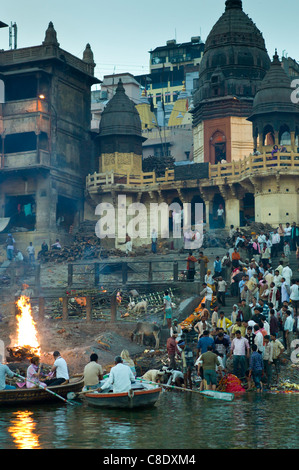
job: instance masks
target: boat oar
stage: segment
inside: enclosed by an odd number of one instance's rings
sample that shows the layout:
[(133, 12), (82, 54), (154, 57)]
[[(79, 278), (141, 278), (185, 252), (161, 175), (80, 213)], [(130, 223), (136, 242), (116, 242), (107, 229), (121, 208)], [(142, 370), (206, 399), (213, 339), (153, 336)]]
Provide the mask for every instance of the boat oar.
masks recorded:
[(158, 384), (154, 382), (149, 381), (138, 378), (135, 379), (141, 382), (145, 382), (151, 384), (168, 388), (175, 389), (182, 391), (195, 393), (199, 394), (203, 397), (208, 397), (216, 399), (220, 399), (228, 401), (232, 401), (235, 395), (231, 394), (226, 394), (231, 396), (226, 397), (219, 394), (223, 392), (219, 392), (210, 390), (202, 391), (198, 391), (190, 389), (183, 388), (171, 385), (163, 384)]
[(59, 395), (53, 391), (48, 388), (41, 385), (37, 382), (30, 380), (16, 373), (13, 374), (20, 378), (26, 381), (27, 379), (27, 381), (36, 385), (40, 388), (44, 390), (62, 400), (68, 404), (73, 405), (75, 404), (67, 400), (63, 397)]

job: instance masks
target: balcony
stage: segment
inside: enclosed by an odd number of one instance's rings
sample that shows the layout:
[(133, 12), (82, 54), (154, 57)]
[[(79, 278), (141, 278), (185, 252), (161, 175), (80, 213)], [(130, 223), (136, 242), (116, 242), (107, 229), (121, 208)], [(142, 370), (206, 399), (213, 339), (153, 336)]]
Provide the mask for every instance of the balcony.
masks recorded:
[(7, 170), (26, 169), (36, 167), (50, 167), (50, 153), (46, 151), (40, 150), (34, 150), (32, 151), (6, 154), (1, 156), (1, 170)]

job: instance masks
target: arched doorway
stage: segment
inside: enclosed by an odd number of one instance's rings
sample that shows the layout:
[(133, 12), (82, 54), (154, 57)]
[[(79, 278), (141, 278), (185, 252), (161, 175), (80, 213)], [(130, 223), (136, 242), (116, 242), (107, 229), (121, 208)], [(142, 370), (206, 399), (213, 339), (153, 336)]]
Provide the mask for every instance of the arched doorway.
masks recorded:
[(214, 229), (217, 228), (224, 228), (225, 226), (225, 201), (221, 194), (217, 193), (213, 197), (212, 213), (210, 213), (210, 221), (209, 219), (210, 228)]
[(255, 203), (254, 194), (252, 193), (246, 193), (242, 201), (242, 205), (240, 209), (240, 226), (244, 226), (248, 225), (252, 222), (255, 222)]
[(226, 151), (226, 138), (223, 132), (221, 131), (216, 131), (210, 139), (210, 149), (211, 163), (214, 164), (220, 163), (223, 160), (227, 160)]

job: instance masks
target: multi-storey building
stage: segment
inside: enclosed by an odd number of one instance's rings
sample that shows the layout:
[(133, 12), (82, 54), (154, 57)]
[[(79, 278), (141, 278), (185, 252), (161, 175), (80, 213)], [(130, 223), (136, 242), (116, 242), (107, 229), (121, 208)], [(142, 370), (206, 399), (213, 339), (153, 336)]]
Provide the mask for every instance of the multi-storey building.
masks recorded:
[[(85, 177), (93, 168), (92, 161), (93, 155), (90, 128), (91, 107), (90, 90), (92, 85), (99, 82), (94, 76), (95, 65), (89, 43), (85, 49), (82, 60), (60, 48), (53, 24), (49, 23), (43, 43), (38, 46), (4, 51), (0, 51), (0, 75), (4, 99), (0, 106), (1, 160), (0, 183), (0, 211), (5, 233), (11, 231), (14, 235), (18, 248), (25, 249), (31, 240), (37, 248), (44, 240), (51, 244), (57, 237), (63, 240), (79, 223), (83, 218)], [(3, 232), (2, 239), (6, 236)]]

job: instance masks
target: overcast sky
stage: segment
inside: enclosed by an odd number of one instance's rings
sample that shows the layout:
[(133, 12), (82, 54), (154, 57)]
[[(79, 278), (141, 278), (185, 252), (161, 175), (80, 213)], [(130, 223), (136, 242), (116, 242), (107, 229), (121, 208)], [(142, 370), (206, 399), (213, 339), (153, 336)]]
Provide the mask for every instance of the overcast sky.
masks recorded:
[[(149, 73), (149, 51), (171, 39), (175, 39), (179, 42), (189, 41), (192, 36), (201, 36), (204, 41), (215, 23), (225, 10), (225, 0), (154, 0), (148, 1), (126, 0), (115, 0), (103, 2), (96, 0), (83, 1), (75, 0), (16, 0), (2, 3), (0, 20), (7, 24), (16, 23), (18, 28), (17, 48), (41, 45), (49, 22), (53, 22), (61, 48), (81, 58), (87, 42), (91, 44), (96, 64), (95, 75), (101, 79), (103, 75), (126, 72), (136, 74)], [(299, 4), (298, 0), (243, 0), (243, 9), (256, 24), (263, 34), (268, 52), (272, 59), (276, 47), (280, 56), (284, 53), (299, 61), (299, 34), (298, 30)], [(0, 32), (1, 49), (9, 50), (9, 35), (8, 28), (2, 28)]]

